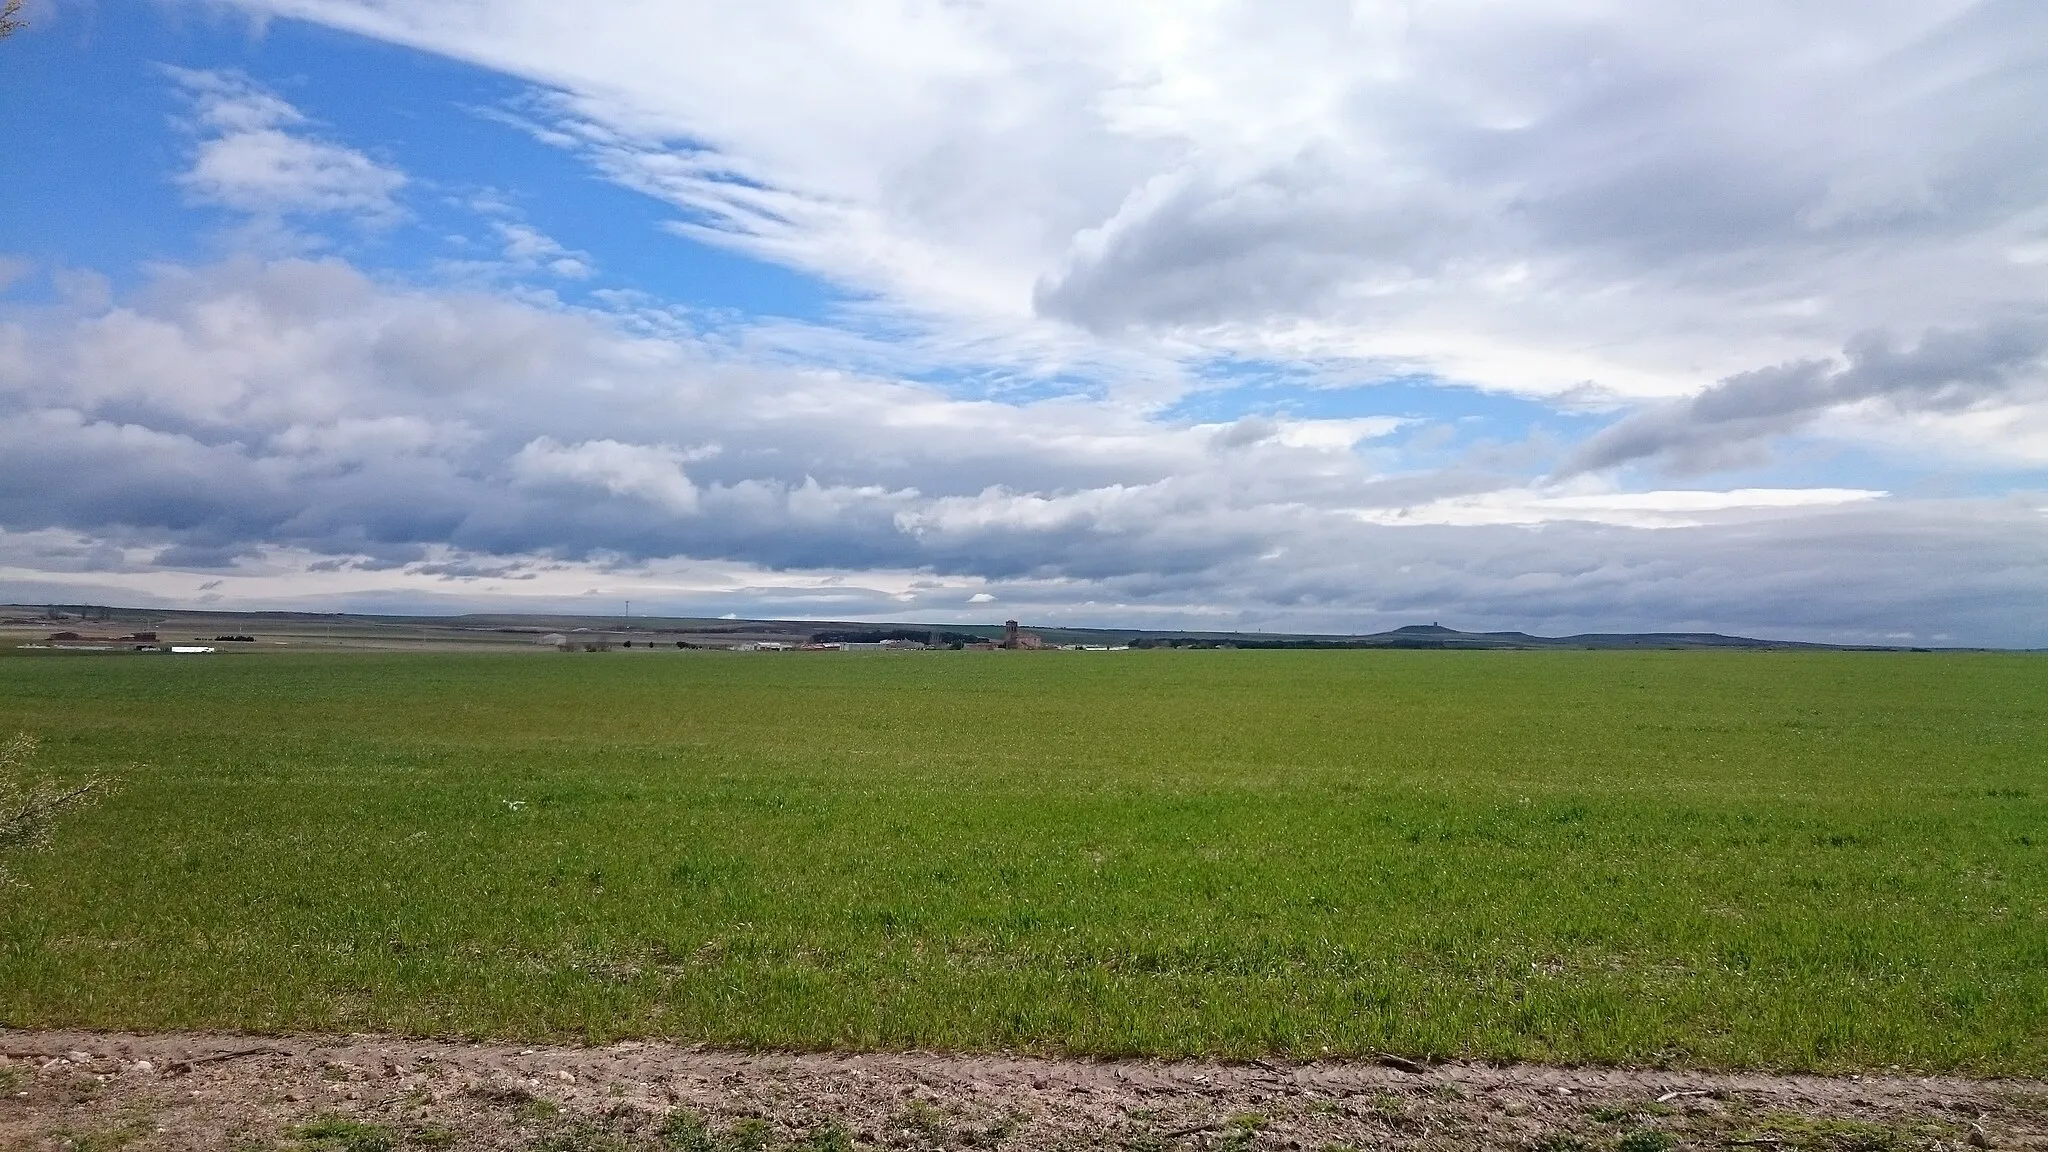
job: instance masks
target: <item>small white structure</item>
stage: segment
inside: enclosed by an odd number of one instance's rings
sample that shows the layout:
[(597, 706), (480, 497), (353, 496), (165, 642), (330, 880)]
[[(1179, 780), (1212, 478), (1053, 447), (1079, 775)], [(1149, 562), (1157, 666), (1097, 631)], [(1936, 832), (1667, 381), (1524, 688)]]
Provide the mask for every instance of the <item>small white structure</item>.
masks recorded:
[(561, 633), (548, 633), (537, 638), (535, 644), (567, 650), (569, 643), (568, 637)]
[(216, 648), (209, 646), (180, 646), (174, 645), (169, 649), (172, 654), (207, 654), (216, 653)]

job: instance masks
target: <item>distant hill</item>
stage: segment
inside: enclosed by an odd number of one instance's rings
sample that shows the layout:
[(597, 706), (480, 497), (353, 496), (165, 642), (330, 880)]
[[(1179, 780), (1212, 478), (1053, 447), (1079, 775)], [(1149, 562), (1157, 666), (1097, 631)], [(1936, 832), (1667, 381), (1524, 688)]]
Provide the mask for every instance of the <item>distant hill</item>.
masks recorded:
[(1360, 647), (1426, 647), (1492, 649), (1678, 649), (1701, 648), (1742, 649), (1893, 650), (1874, 646), (1849, 646), (1752, 638), (1714, 633), (1589, 633), (1558, 637), (1540, 637), (1517, 631), (1469, 633), (1432, 624), (1399, 628), (1389, 632), (1357, 637), (1351, 642)]
[(1152, 641), (1148, 646), (1309, 649), (1563, 650), (1725, 649), (1746, 650), (1848, 650), (1889, 651), (1906, 650), (1881, 646), (1856, 646), (1750, 638), (1713, 633), (1593, 633), (1547, 638), (1518, 631), (1471, 633), (1433, 624), (1404, 626), (1387, 632), (1360, 635), (1282, 637), (1254, 634), (1204, 634), (1197, 636), (1170, 636)]

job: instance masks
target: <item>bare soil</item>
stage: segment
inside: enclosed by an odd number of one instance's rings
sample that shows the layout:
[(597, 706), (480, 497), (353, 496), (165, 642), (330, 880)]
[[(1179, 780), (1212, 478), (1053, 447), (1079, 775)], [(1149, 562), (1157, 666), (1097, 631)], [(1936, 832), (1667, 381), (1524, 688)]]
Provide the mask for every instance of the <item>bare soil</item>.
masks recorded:
[(149, 1035), (0, 1030), (0, 1149), (75, 1152), (302, 1149), (312, 1152), (404, 1152), (411, 1149), (530, 1149), (536, 1152), (766, 1152), (771, 1149), (1206, 1149), (1612, 1149), (1635, 1152), (1677, 1148), (1826, 1149), (1835, 1152), (1991, 1148), (2048, 1149), (2048, 1082), (1905, 1076), (1835, 1077), (1452, 1064), (1407, 1071), (1387, 1063), (1321, 1062), (1297, 1065), (1054, 1060), (994, 1055), (734, 1053), (650, 1043), (544, 1048), (362, 1036)]

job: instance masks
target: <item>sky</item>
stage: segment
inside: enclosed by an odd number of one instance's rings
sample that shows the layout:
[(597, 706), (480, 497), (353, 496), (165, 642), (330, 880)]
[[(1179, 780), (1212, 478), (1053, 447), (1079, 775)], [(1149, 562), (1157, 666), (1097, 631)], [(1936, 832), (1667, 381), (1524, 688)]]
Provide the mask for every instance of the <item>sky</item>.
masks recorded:
[(0, 601), (253, 609), (632, 613), (1357, 633), (1416, 623), (1543, 632), (1706, 630), (1835, 642), (2048, 646), (2048, 26), (2039, 0), (1734, 0), (1714, 6), (1631, 0), (1127, 0), (584, 0), (32, 0), (0, 54)]

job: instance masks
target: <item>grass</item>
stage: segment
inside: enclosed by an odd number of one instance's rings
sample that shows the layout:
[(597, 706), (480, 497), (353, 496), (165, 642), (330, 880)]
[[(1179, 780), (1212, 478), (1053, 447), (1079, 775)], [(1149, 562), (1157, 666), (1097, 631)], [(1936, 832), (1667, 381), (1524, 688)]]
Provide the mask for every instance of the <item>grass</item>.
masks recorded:
[(131, 1145), (145, 1140), (152, 1132), (154, 1125), (148, 1114), (132, 1113), (112, 1123), (83, 1131), (68, 1129), (60, 1129), (50, 1134), (66, 1152), (120, 1152)]
[(1926, 1147), (1957, 1135), (1956, 1131), (1937, 1131), (1922, 1133), (1923, 1139), (1909, 1140), (1907, 1134), (1889, 1126), (1856, 1120), (1819, 1118), (1792, 1113), (1777, 1112), (1761, 1117), (1748, 1139), (1761, 1139), (1756, 1133), (1766, 1134), (1773, 1144), (1784, 1148), (1822, 1152), (1885, 1152), (1910, 1146)]
[(397, 1145), (393, 1134), (384, 1127), (338, 1116), (328, 1116), (299, 1126), (294, 1133), (310, 1152), (391, 1152)]
[(62, 781), (115, 770), (121, 786), (59, 827), (57, 851), (20, 860), (22, 887), (0, 891), (0, 1022), (16, 1026), (380, 1030), (541, 1040), (661, 1036), (731, 1045), (1292, 1056), (1373, 1053), (1767, 1068), (1907, 1068), (2029, 1074), (2048, 1071), (2048, 659), (2017, 655), (1659, 653), (1189, 652), (1098, 654), (252, 655), (203, 659), (0, 657), (0, 738), (18, 729), (42, 740), (38, 770)]

